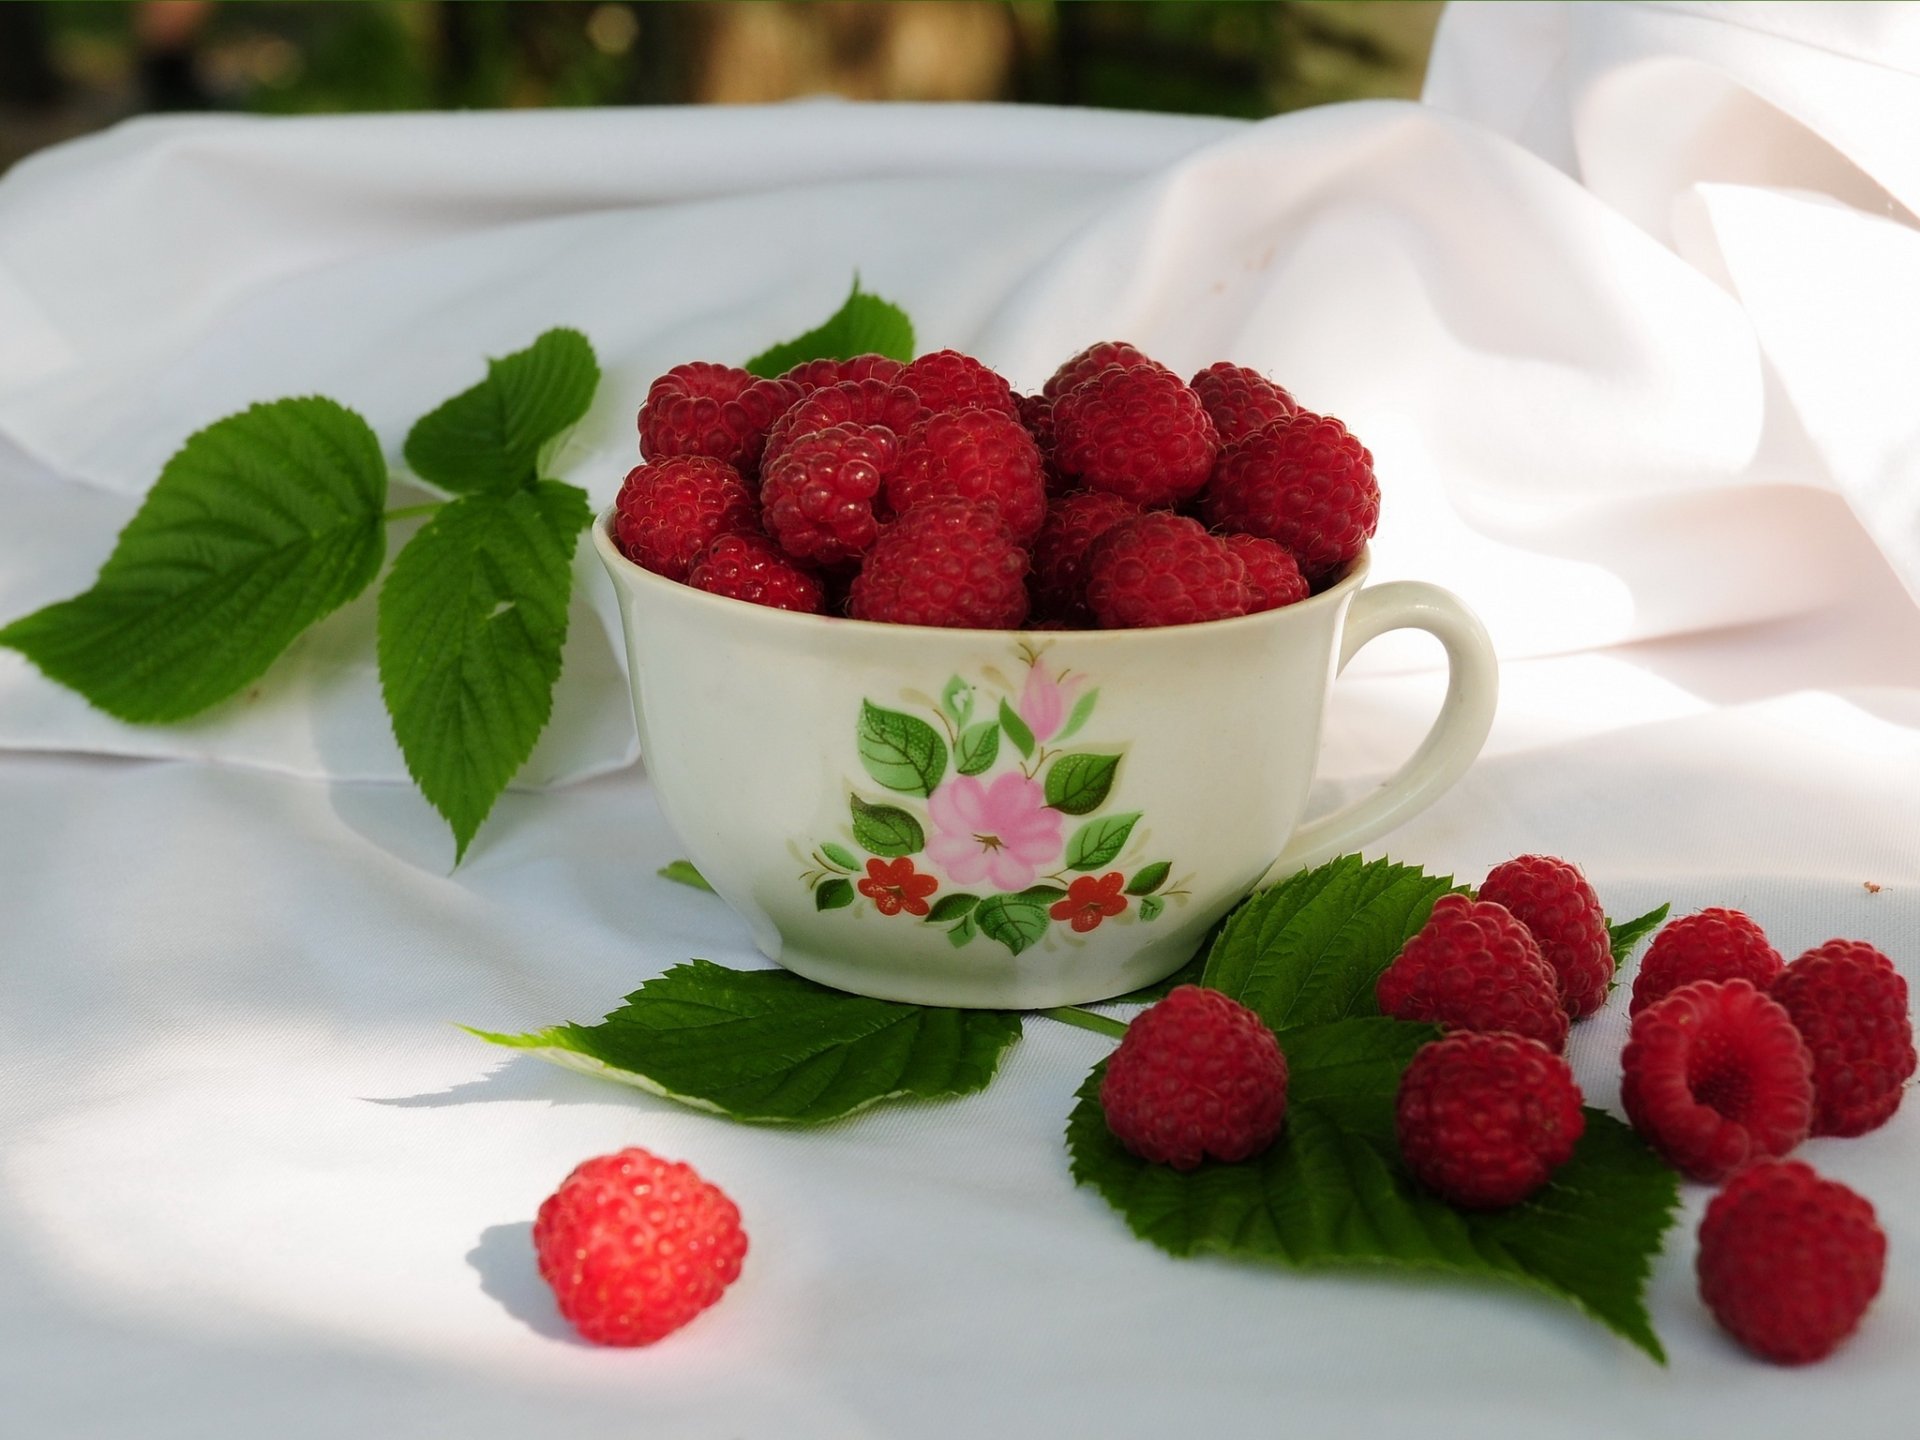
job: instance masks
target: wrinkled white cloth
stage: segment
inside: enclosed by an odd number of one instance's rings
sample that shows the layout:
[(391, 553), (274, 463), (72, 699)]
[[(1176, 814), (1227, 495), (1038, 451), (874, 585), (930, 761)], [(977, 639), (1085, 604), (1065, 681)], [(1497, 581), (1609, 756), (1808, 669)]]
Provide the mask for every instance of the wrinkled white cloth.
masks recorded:
[[(1914, 136), (1920, 23), (1913, 6), (1456, 6), (1442, 21), (1424, 104), (1336, 106), (1260, 124), (1001, 108), (804, 105), (752, 110), (143, 122), (37, 158), (0, 181), (0, 616), (84, 585), (167, 454), (190, 430), (253, 399), (317, 389), (362, 409), (395, 459), (410, 420), (553, 323), (591, 335), (608, 376), (559, 467), (604, 502), (633, 458), (632, 412), (650, 375), (691, 355), (734, 361), (815, 321), (843, 295), (851, 271), (913, 312), (925, 345), (976, 349), (1028, 387), (1080, 343), (1125, 334), (1187, 370), (1223, 356), (1263, 367), (1374, 446), (1388, 497), (1377, 570), (1448, 583), (1485, 615), (1507, 660), (1493, 741), (1461, 786), (1377, 848), (1467, 880), (1524, 850), (1579, 860), (1616, 917), (1665, 901), (1747, 908), (1788, 955), (1836, 934), (1871, 940), (1920, 983), (1920, 609), (1915, 606)], [(1873, 1199), (1892, 1246), (1887, 1286), (1859, 1337), (1823, 1366), (1786, 1372), (1752, 1362), (1715, 1331), (1693, 1292), (1693, 1230), (1710, 1192), (1694, 1185), (1651, 1282), (1666, 1371), (1563, 1308), (1506, 1290), (1163, 1257), (1069, 1177), (1060, 1135), (1073, 1091), (1108, 1041), (1037, 1018), (985, 1094), (950, 1104), (884, 1108), (818, 1133), (744, 1127), (484, 1047), (449, 1022), (509, 1031), (595, 1016), (687, 956), (760, 964), (720, 902), (653, 877), (679, 851), (632, 756), (631, 716), (599, 581), (586, 570), (554, 723), (524, 778), (550, 792), (508, 795), (458, 871), (437, 817), (402, 778), (377, 700), (364, 601), (314, 631), (248, 700), (167, 731), (117, 726), (0, 651), (0, 1431), (59, 1440), (581, 1436), (870, 1440), (1212, 1433), (1493, 1440), (1796, 1440), (1816, 1430), (1907, 1440), (1919, 1405), (1920, 1106), (1863, 1140), (1810, 1142), (1803, 1157)], [(739, 1200), (754, 1244), (742, 1280), (712, 1313), (650, 1352), (598, 1352), (569, 1338), (533, 1270), (528, 1227), (540, 1199), (586, 1156), (636, 1142), (693, 1162)], [(1414, 745), (1445, 685), (1423, 650), (1367, 653), (1333, 690), (1315, 809), (1375, 785)], [(1624, 999), (1576, 1029), (1570, 1057), (1592, 1103), (1616, 1107)]]

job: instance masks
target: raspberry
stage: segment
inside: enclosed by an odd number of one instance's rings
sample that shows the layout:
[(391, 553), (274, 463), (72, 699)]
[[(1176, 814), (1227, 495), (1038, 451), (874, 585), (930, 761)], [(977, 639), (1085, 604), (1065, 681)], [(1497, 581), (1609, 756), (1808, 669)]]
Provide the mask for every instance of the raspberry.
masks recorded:
[(553, 1289), (562, 1314), (584, 1338), (601, 1345), (648, 1345), (679, 1328), (716, 1301), (739, 1274), (748, 1243), (734, 1202), (685, 1163), (664, 1161), (641, 1149), (629, 1148), (582, 1162), (541, 1206), (532, 1231), (541, 1275)]
[(1501, 905), (1448, 893), (1435, 902), (1428, 919), (1376, 982), (1376, 998), (1382, 1012), (1397, 1019), (1437, 1023), (1452, 1031), (1505, 1032), (1537, 1040), (1556, 1055), (1565, 1045), (1569, 1019), (1560, 1005), (1552, 973), (1529, 931)]
[(1572, 1154), (1585, 1128), (1581, 1094), (1568, 1063), (1536, 1041), (1513, 1035), (1458, 1032), (1421, 1047), (1403, 1074), (1397, 1097), (1396, 1125), (1402, 1159), (1415, 1178), (1454, 1205), (1477, 1209), (1510, 1206), (1537, 1192)]
[(1275, 1035), (1254, 1013), (1220, 992), (1189, 984), (1178, 987), (1133, 1020), (1108, 1062), (1099, 1097), (1109, 1129), (1129, 1151), (1151, 1162), (1191, 1171), (1206, 1157), (1228, 1162), (1246, 1160), (1268, 1149), (1281, 1130), (1286, 1114), (1288, 1067)]
[(950, 349), (924, 354), (905, 367), (898, 382), (915, 392), (930, 410), (937, 411), (977, 407), (1020, 419), (1020, 413), (1009, 383), (997, 373), (976, 359)]
[(1056, 400), (1053, 413), (1056, 441), (1054, 458), (1062, 472), (1091, 488), (1115, 493), (1144, 507), (1171, 506), (1197, 493), (1207, 480), (1219, 448), (1218, 436), (1197, 395), (1178, 377), (1158, 366), (1127, 369), (1109, 367)]
[(650, 461), (676, 455), (704, 455), (732, 465), (745, 477), (755, 474), (768, 432), (776, 420), (802, 396), (799, 386), (777, 379), (756, 379), (743, 370), (701, 362), (676, 367), (654, 381), (638, 414), (641, 454)]
[(849, 614), (855, 619), (945, 627), (1004, 629), (1018, 627), (1027, 615), (1027, 557), (991, 509), (964, 499), (928, 500), (887, 528), (873, 547), (850, 589)]
[(1505, 906), (1532, 934), (1555, 977), (1561, 1000), (1571, 1019), (1579, 1020), (1597, 1011), (1606, 1000), (1615, 969), (1605, 915), (1592, 888), (1576, 866), (1551, 856), (1522, 855), (1493, 868), (1480, 888), (1479, 898)]
[(1141, 513), (1136, 505), (1104, 492), (1075, 492), (1056, 501), (1049, 509), (1033, 547), (1033, 587), (1036, 612), (1048, 619), (1089, 626), (1093, 621), (1085, 600), (1087, 563), (1093, 543), (1114, 526)]
[(1741, 911), (1715, 907), (1671, 921), (1655, 937), (1642, 959), (1634, 984), (1629, 1014), (1636, 1015), (1680, 986), (1699, 980), (1746, 979), (1758, 990), (1767, 991), (1781, 973), (1784, 962), (1758, 925)]
[(1275, 542), (1244, 534), (1232, 534), (1220, 537), (1227, 548), (1241, 560), (1246, 570), (1246, 582), (1250, 591), (1249, 613), (1281, 608), (1307, 598), (1312, 591), (1291, 553)]
[(1224, 447), (1271, 423), (1291, 418), (1300, 408), (1286, 391), (1251, 369), (1220, 361), (1195, 375), (1190, 383), (1214, 423)]
[(1622, 1104), (1633, 1126), (1669, 1163), (1696, 1179), (1715, 1183), (1751, 1161), (1786, 1154), (1807, 1136), (1813, 1111), (1812, 1061), (1787, 1011), (1742, 978), (1724, 981), (1697, 981), (1679, 988), (1634, 1018), (1623, 1056)]
[(1754, 1164), (1731, 1179), (1710, 1203), (1700, 1226), (1696, 1266), (1702, 1300), (1729, 1333), (1755, 1355), (1784, 1365), (1822, 1360), (1854, 1332), (1882, 1285), (1887, 1241), (1870, 1203), (1848, 1187), (1823, 1178), (1801, 1161)]
[(733, 467), (705, 456), (675, 456), (637, 466), (626, 476), (616, 502), (614, 537), (620, 550), (643, 568), (684, 583), (694, 560), (719, 534), (757, 530), (759, 523), (753, 497)]
[(1245, 580), (1245, 566), (1225, 544), (1194, 520), (1164, 512), (1149, 512), (1113, 525), (1088, 549), (1086, 561), (1086, 605), (1105, 629), (1190, 624), (1246, 614), (1253, 595)]
[(905, 367), (901, 362), (876, 354), (869, 353), (847, 359), (821, 358), (805, 362), (790, 369), (781, 378), (797, 384), (804, 394), (843, 382), (875, 379), (896, 384)]
[(1089, 346), (1062, 364), (1043, 386), (1042, 397), (1049, 401), (1056, 401), (1085, 381), (1110, 367), (1165, 369), (1126, 342), (1106, 341)]
[(765, 528), (789, 555), (827, 566), (865, 554), (878, 537), (884, 503), (881, 496), (882, 483), (898, 462), (899, 443), (893, 432), (885, 427), (847, 423), (812, 431), (789, 441), (767, 462), (761, 493)]
[(1311, 581), (1317, 585), (1336, 575), (1359, 554), (1378, 526), (1380, 496), (1370, 452), (1336, 419), (1301, 410), (1290, 419), (1275, 422), (1224, 448), (1203, 498), (1204, 516), (1212, 526), (1275, 539), (1294, 554)]
[(1897, 1110), (1916, 1063), (1907, 984), (1887, 956), (1863, 941), (1831, 940), (1797, 958), (1772, 985), (1771, 996), (1788, 1012), (1812, 1055), (1815, 1110), (1813, 1135), (1855, 1136), (1879, 1127)]
[(762, 460), (763, 474), (775, 465), (787, 445), (804, 435), (847, 423), (884, 428), (898, 440), (928, 413), (914, 392), (876, 377), (835, 383), (813, 390), (776, 420), (768, 435)]
[(918, 423), (904, 439), (900, 460), (885, 486), (893, 511), (903, 514), (917, 504), (934, 498), (957, 497), (988, 505), (1022, 545), (1032, 541), (1046, 515), (1047, 503), (1040, 453), (1025, 429), (1010, 414), (978, 408), (937, 412)]
[(826, 592), (821, 578), (789, 558), (774, 541), (762, 534), (726, 534), (715, 539), (692, 565), (687, 584), (706, 592), (769, 607), (805, 613), (821, 613), (825, 607)]

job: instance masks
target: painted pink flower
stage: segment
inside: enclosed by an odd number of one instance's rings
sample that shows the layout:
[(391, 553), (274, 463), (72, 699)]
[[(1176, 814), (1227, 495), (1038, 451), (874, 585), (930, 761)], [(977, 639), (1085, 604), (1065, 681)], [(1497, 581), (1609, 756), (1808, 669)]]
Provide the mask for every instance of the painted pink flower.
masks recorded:
[(928, 811), (936, 832), (926, 845), (926, 855), (943, 869), (954, 884), (967, 885), (985, 881), (1003, 893), (1027, 888), (1058, 858), (1062, 845), (1062, 813), (1046, 806), (1042, 785), (1016, 772), (1006, 772), (987, 783), (973, 776), (955, 776), (938, 787), (929, 798)]
[(1067, 715), (1069, 702), (1084, 680), (1085, 676), (1075, 676), (1063, 684), (1050, 675), (1042, 661), (1036, 659), (1030, 667), (1027, 680), (1017, 706), (1017, 712), (1038, 742), (1044, 743), (1058, 732)]

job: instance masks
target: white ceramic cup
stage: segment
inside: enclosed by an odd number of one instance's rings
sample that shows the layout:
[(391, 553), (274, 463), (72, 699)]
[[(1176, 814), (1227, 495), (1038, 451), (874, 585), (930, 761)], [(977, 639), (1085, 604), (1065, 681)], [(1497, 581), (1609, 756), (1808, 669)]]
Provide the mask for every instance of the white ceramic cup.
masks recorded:
[[(1363, 588), (1367, 556), (1329, 590), (1291, 607), (1204, 625), (1121, 631), (982, 631), (887, 625), (790, 613), (710, 595), (651, 574), (617, 552), (603, 514), (594, 537), (621, 604), (642, 754), (661, 807), (690, 858), (775, 962), (830, 986), (890, 999), (951, 1006), (1028, 1009), (1101, 1000), (1158, 980), (1185, 963), (1212, 924), (1255, 887), (1363, 845), (1425, 808), (1466, 771), (1489, 733), (1497, 695), (1497, 665), (1483, 625), (1448, 591), (1413, 581)], [(1381, 632), (1426, 629), (1446, 647), (1450, 683), (1437, 720), (1418, 750), (1379, 790), (1302, 826), (1330, 682), (1358, 649)]]

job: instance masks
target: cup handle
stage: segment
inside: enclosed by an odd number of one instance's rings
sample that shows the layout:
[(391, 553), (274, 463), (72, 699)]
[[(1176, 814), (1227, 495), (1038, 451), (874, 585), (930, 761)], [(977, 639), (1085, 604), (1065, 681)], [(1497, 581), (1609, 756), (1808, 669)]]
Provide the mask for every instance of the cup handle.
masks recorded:
[(1480, 620), (1452, 593), (1428, 583), (1400, 580), (1362, 589), (1354, 598), (1343, 631), (1337, 675), (1364, 644), (1389, 631), (1410, 628), (1431, 632), (1445, 646), (1449, 667), (1448, 688), (1436, 720), (1416, 752), (1372, 794), (1304, 825), (1261, 880), (1262, 886), (1355, 849), (1422, 812), (1459, 779), (1479, 753), (1490, 731), (1498, 695), (1498, 667), (1490, 638)]

